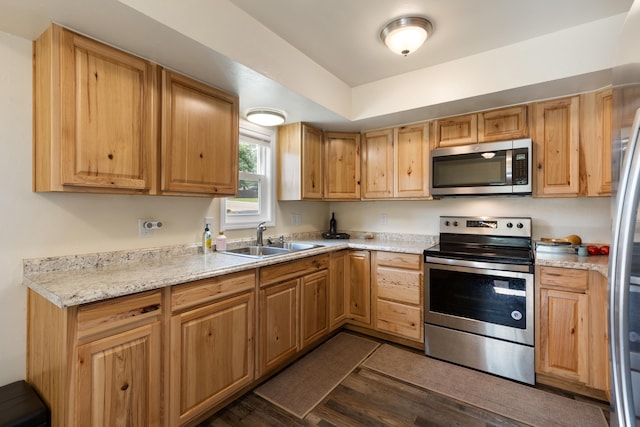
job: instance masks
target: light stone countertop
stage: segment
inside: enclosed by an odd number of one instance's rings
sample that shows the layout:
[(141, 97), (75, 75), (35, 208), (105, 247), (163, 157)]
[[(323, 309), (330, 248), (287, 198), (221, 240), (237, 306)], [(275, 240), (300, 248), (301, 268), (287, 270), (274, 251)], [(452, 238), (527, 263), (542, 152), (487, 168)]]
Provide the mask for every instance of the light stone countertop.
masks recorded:
[(422, 254), (423, 250), (436, 243), (432, 237), (425, 240), (390, 240), (368, 239), (332, 240), (305, 240), (300, 242), (323, 245), (317, 248), (257, 259), (217, 252), (205, 255), (197, 252), (199, 246), (193, 245), (181, 251), (172, 249), (156, 254), (144, 251), (92, 254), (85, 256), (76, 256), (25, 260), (23, 284), (46, 298), (60, 308), (78, 305), (213, 277), (326, 253), (346, 248)]
[[(217, 252), (205, 255), (198, 253), (199, 245), (151, 250), (127, 251), (74, 256), (25, 260), (23, 284), (37, 292), (59, 307), (63, 308), (156, 289), (164, 287), (280, 263), (348, 248), (353, 249), (384, 251), (415, 254), (422, 254), (424, 250), (437, 243), (437, 236), (419, 236), (412, 239), (371, 239), (357, 238), (346, 240), (325, 240), (309, 239), (296, 241), (321, 245), (317, 248), (257, 259)], [(536, 253), (536, 265), (595, 270), (606, 276), (608, 269), (608, 256), (579, 257), (575, 255)]]
[(608, 277), (608, 265), (609, 257), (604, 255), (588, 256), (581, 256), (570, 254), (562, 254), (546, 253), (536, 252), (535, 264), (539, 266), (547, 266), (578, 269), (593, 270), (600, 272), (603, 276)]

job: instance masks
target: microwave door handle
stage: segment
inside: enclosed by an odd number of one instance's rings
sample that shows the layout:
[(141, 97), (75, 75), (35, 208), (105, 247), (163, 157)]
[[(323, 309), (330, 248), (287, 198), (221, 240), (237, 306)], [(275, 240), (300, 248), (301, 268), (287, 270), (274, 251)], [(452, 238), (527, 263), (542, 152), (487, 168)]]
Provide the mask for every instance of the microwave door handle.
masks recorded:
[(513, 183), (513, 150), (506, 150), (505, 155), (506, 153), (505, 160), (506, 181), (506, 185), (512, 185)]

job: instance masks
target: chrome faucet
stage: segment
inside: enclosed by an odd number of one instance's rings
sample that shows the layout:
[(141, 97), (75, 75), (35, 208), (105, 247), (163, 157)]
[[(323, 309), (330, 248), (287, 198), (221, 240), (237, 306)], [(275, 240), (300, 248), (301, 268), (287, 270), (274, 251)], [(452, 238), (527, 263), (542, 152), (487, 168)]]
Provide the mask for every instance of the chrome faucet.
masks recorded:
[(257, 241), (256, 245), (259, 246), (263, 246), (263, 232), (268, 228), (265, 226), (265, 222), (261, 222), (257, 227), (256, 231), (257, 233)]

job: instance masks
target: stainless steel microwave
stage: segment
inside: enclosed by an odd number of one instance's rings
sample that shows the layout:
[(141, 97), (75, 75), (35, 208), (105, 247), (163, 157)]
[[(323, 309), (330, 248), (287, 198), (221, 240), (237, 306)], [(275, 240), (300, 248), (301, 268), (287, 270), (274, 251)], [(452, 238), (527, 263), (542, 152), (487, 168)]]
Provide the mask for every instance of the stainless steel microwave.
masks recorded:
[(431, 195), (436, 196), (500, 195), (526, 195), (532, 193), (532, 139), (519, 139), (521, 140), (504, 141), (434, 149), (431, 153)]

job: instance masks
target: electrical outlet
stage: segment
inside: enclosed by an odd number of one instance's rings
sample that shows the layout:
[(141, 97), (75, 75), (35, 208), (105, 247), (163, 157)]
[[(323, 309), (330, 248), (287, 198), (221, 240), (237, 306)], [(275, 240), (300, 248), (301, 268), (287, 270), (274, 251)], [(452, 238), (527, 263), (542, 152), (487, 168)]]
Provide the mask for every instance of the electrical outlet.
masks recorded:
[(138, 233), (139, 237), (148, 237), (152, 235), (152, 230), (149, 228), (145, 227), (145, 224), (149, 222), (151, 220), (147, 219), (138, 219)]
[(301, 214), (294, 213), (292, 214), (291, 215), (291, 224), (295, 226), (297, 226), (301, 224)]
[(213, 226), (214, 217), (205, 217), (204, 220), (205, 224), (209, 224), (212, 228)]
[(381, 225), (387, 225), (388, 223), (388, 214), (384, 213), (382, 213), (380, 219), (381, 217)]

